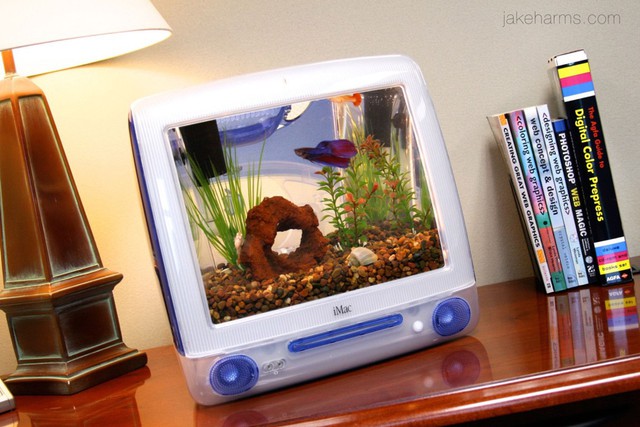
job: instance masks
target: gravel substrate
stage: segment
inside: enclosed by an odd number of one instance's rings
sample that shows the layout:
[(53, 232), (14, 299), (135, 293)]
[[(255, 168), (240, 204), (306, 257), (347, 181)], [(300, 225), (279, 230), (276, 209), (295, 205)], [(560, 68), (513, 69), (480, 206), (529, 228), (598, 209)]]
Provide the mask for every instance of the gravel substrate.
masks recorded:
[(204, 279), (213, 323), (220, 323), (260, 313), (374, 285), (443, 267), (444, 262), (438, 234), (436, 229), (420, 232), (414, 232), (407, 230), (394, 231), (383, 227), (370, 227), (366, 247), (377, 255), (377, 260), (372, 264), (365, 266), (351, 266), (348, 260), (349, 250), (341, 251), (335, 248), (335, 236), (327, 235), (332, 244), (320, 264), (305, 271), (282, 274), (278, 277), (261, 281), (253, 280), (250, 271), (243, 271), (237, 268), (222, 266), (212, 271), (204, 272)]

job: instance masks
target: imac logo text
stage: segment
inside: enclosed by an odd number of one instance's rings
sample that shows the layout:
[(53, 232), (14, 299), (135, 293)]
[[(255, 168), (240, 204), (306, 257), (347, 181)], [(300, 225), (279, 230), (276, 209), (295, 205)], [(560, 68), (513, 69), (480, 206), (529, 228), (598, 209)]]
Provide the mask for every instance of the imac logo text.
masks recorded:
[(347, 314), (352, 313), (352, 305), (343, 306), (345, 305), (343, 305), (333, 306), (333, 312), (334, 316), (338, 316)]

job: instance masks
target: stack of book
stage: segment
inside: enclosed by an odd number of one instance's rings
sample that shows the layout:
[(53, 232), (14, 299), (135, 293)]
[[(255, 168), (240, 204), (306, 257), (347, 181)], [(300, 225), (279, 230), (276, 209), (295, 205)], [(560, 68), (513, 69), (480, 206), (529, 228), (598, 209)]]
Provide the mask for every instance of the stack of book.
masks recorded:
[(552, 119), (547, 105), (533, 106), (487, 117), (498, 146), (508, 166), (513, 193), (527, 237), (537, 276), (548, 293), (588, 284), (610, 285), (633, 281), (627, 248), (618, 207), (588, 60), (583, 50), (555, 56), (548, 62), (564, 118)]

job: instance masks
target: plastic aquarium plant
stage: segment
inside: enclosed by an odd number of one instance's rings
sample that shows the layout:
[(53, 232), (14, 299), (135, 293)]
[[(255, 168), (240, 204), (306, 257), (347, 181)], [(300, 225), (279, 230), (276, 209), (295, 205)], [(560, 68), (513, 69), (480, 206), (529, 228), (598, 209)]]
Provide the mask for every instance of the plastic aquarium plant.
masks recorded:
[(324, 212), (330, 212), (323, 216), (322, 220), (328, 219), (335, 229), (338, 234), (340, 241), (350, 242), (350, 232), (343, 218), (346, 214), (345, 204), (343, 200), (346, 193), (343, 185), (344, 177), (335, 169), (329, 166), (324, 166), (321, 171), (315, 172), (319, 175), (322, 175), (324, 179), (319, 182), (319, 190), (323, 191), (328, 195), (321, 200), (325, 205)]
[(210, 180), (203, 171), (202, 167), (193, 158), (189, 158), (189, 164), (191, 168), (191, 177), (201, 204), (192, 192), (186, 192), (187, 210), (190, 219), (203, 233), (214, 248), (224, 257), (228, 264), (242, 268), (238, 261), (238, 248), (239, 244), (245, 236), (245, 223), (248, 211), (262, 201), (262, 191), (260, 179), (261, 164), (264, 148), (263, 144), (257, 164), (248, 165), (246, 173), (246, 185), (242, 183), (242, 167), (238, 164), (235, 146), (231, 144), (223, 143), (226, 173), (222, 176), (214, 172), (214, 177)]
[[(359, 150), (364, 157), (368, 159), (367, 165), (371, 172), (382, 189), (382, 195), (378, 197), (383, 201), (382, 205), (386, 210), (384, 218), (371, 218), (372, 220), (389, 219), (392, 227), (401, 227), (405, 225), (413, 226), (412, 221), (417, 209), (413, 204), (414, 193), (411, 187), (408, 172), (403, 171), (397, 155), (382, 148), (381, 142), (370, 135), (360, 144)], [(397, 153), (398, 149), (393, 150)]]
[(414, 217), (426, 230), (435, 227), (435, 218), (431, 198), (428, 190), (426, 177), (425, 177), (424, 173), (420, 173), (419, 176), (421, 190), (419, 196), (420, 204), (420, 208), (414, 208)]
[[(361, 245), (367, 240), (365, 234), (368, 224), (366, 211), (368, 203), (373, 199), (378, 187), (377, 183), (362, 179), (357, 168), (350, 167), (345, 170), (346, 177), (331, 167), (325, 166), (318, 174), (324, 177), (324, 181), (320, 181), (319, 189), (327, 193), (328, 197), (321, 199), (326, 206), (324, 211), (330, 212), (321, 219), (327, 219), (335, 227), (341, 246), (348, 247), (353, 247)], [(346, 188), (344, 184), (347, 178), (356, 184)]]
[(361, 111), (353, 112), (347, 107), (345, 116), (347, 120), (346, 133), (347, 139), (353, 142), (357, 150), (356, 154), (344, 168), (324, 167), (318, 174), (324, 178), (320, 180), (319, 188), (328, 195), (323, 199), (325, 216), (334, 227), (341, 247), (345, 248), (360, 246), (366, 243), (368, 230), (374, 226), (381, 226), (399, 231), (404, 230), (415, 231), (416, 227), (431, 229), (435, 224), (433, 212), (425, 174), (421, 169), (417, 171), (419, 190), (414, 191), (410, 174), (400, 159), (402, 147), (398, 132), (391, 132), (390, 147), (384, 147), (382, 143), (372, 135), (365, 135)]

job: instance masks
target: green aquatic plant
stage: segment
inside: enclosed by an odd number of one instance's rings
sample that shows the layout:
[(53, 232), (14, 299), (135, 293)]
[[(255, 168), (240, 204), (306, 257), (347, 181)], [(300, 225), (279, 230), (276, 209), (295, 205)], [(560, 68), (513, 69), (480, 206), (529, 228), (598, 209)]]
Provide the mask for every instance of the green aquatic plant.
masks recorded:
[[(390, 135), (389, 148), (385, 148), (380, 140), (373, 135), (365, 135), (365, 128), (362, 114), (353, 114), (352, 109), (346, 108), (345, 114), (348, 125), (348, 135), (357, 147), (358, 153), (351, 161), (350, 167), (360, 169), (360, 175), (370, 182), (377, 184), (381, 190), (367, 205), (367, 220), (373, 223), (379, 223), (385, 220), (389, 220), (396, 226), (400, 227), (411, 223), (415, 214), (415, 195), (412, 189), (410, 176), (408, 171), (404, 170), (399, 158), (401, 151), (401, 143), (398, 130), (394, 128)], [(347, 180), (345, 184), (358, 186), (361, 184)]]
[(330, 224), (332, 224), (338, 234), (340, 241), (346, 242), (350, 239), (347, 225), (343, 219), (346, 215), (345, 202), (343, 201), (346, 194), (345, 188), (342, 184), (345, 178), (336, 170), (329, 166), (324, 166), (321, 171), (315, 173), (322, 176), (323, 180), (319, 181), (319, 190), (324, 191), (328, 196), (322, 199), (324, 205), (323, 212), (329, 212), (322, 217), (322, 220), (328, 219)]
[(409, 172), (404, 170), (397, 154), (400, 149), (389, 150), (382, 147), (381, 142), (370, 135), (356, 144), (358, 152), (351, 160), (347, 168), (340, 170), (326, 166), (317, 173), (323, 177), (319, 184), (319, 189), (328, 195), (322, 199), (325, 206), (323, 211), (328, 213), (321, 219), (328, 219), (337, 232), (341, 247), (354, 247), (366, 243), (366, 231), (371, 225), (386, 222), (393, 228), (408, 227), (412, 229), (419, 225), (429, 230), (434, 224), (434, 216), (425, 174), (421, 170), (418, 174), (420, 191), (418, 198), (412, 187)]
[[(414, 212), (413, 200), (414, 196), (408, 172), (402, 170), (402, 166), (396, 154), (382, 148), (380, 141), (369, 135), (359, 146), (360, 152), (367, 158), (377, 180), (380, 181), (384, 201), (383, 205), (386, 209), (385, 219), (391, 220), (393, 225), (400, 226), (403, 224), (408, 224), (412, 221)], [(397, 154), (398, 149), (394, 150)]]
[[(378, 192), (379, 184), (377, 179), (372, 179), (368, 172), (371, 170), (367, 168), (362, 163), (352, 160), (348, 168), (344, 169), (345, 179), (345, 207), (346, 215), (344, 220), (349, 228), (350, 238), (348, 241), (351, 247), (364, 244), (366, 240), (365, 231), (372, 222), (372, 211), (371, 207), (377, 201), (379, 201)], [(379, 211), (374, 208), (373, 212)]]
[(245, 237), (245, 224), (248, 211), (262, 201), (260, 175), (264, 144), (263, 144), (257, 164), (249, 164), (246, 171), (245, 186), (242, 182), (242, 167), (238, 164), (235, 146), (223, 143), (226, 174), (222, 175), (217, 173), (211, 164), (215, 176), (209, 180), (202, 168), (195, 159), (188, 157), (192, 179), (198, 199), (192, 191), (186, 191), (187, 211), (191, 220), (203, 233), (211, 244), (230, 265), (241, 267), (238, 263), (238, 240)]
[[(348, 126), (349, 132), (348, 137), (354, 144), (358, 152), (351, 160), (349, 167), (344, 172), (346, 179), (344, 184), (347, 189), (346, 191), (355, 194), (361, 193), (366, 183), (382, 188), (383, 184), (380, 173), (368, 154), (361, 149), (369, 137), (365, 136), (364, 126), (362, 122), (362, 114), (356, 114), (355, 118), (350, 109), (346, 109), (345, 115), (348, 120)], [(388, 204), (381, 195), (379, 191), (367, 201), (364, 208), (366, 216), (366, 220), (370, 223), (378, 223), (384, 220), (388, 214)]]
[[(367, 219), (366, 212), (367, 204), (371, 201), (378, 187), (377, 183), (372, 183), (362, 179), (358, 174), (358, 168), (350, 167), (345, 170), (346, 177), (332, 167), (326, 166), (316, 173), (325, 178), (319, 182), (319, 189), (328, 195), (322, 199), (325, 206), (323, 212), (328, 212), (321, 220), (328, 219), (336, 230), (341, 247), (352, 247), (362, 245), (367, 240), (364, 232), (367, 227)], [(357, 186), (346, 187), (344, 184), (347, 178), (354, 182), (358, 182)]]
[(426, 177), (424, 173), (419, 174), (420, 189), (419, 196), (420, 204), (418, 208), (414, 208), (414, 218), (421, 224), (423, 228), (428, 229), (435, 227), (435, 218), (433, 208), (433, 206), (428, 188)]
[[(345, 184), (348, 192), (361, 197), (369, 192), (375, 185), (376, 189), (384, 189), (384, 183), (381, 176), (372, 159), (362, 149), (363, 142), (358, 142), (357, 146), (358, 150), (358, 154), (353, 158), (349, 166), (343, 173), (346, 177)], [(368, 223), (378, 223), (383, 221), (387, 218), (389, 210), (388, 202), (384, 199), (382, 191), (377, 191), (370, 195), (362, 209)]]
[(406, 163), (402, 161), (406, 153), (400, 133), (397, 129), (392, 128), (387, 147), (374, 135), (367, 135), (363, 121), (364, 117), (361, 108), (347, 104), (341, 104), (338, 125), (341, 136), (353, 142), (358, 152), (350, 160), (349, 165), (343, 169), (324, 167), (320, 174), (325, 179), (320, 181), (320, 189), (329, 195), (323, 199), (325, 216), (334, 227), (342, 247), (365, 244), (367, 228), (377, 225), (399, 229), (431, 228), (436, 226), (425, 171), (421, 168), (415, 169), (414, 176)]

